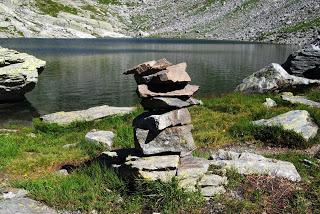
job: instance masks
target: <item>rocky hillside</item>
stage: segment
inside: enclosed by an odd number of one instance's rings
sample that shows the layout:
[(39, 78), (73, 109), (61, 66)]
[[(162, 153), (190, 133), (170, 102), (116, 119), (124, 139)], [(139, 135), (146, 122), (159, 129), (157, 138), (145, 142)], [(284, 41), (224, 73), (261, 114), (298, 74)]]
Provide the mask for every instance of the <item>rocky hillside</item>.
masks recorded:
[(36, 37), (59, 38), (83, 38), (106, 37), (136, 37), (187, 38), (220, 39), (254, 41), (270, 41), (278, 43), (304, 43), (316, 34), (320, 26), (320, 7), (319, 0), (186, 0), (63, 0), (27, 0), (23, 1), (13, 0), (0, 0), (0, 37)]

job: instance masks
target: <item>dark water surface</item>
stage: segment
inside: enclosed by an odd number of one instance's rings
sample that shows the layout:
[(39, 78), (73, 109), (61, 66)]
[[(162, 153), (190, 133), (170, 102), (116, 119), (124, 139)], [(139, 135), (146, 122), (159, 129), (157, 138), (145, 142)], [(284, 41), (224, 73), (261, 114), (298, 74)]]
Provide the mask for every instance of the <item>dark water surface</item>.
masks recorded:
[(45, 114), (60, 111), (76, 110), (104, 104), (116, 106), (130, 106), (138, 103), (139, 99), (135, 93), (136, 85), (132, 76), (121, 75), (125, 70), (137, 64), (154, 59), (165, 58), (174, 63), (188, 62), (188, 71), (192, 79), (192, 83), (202, 86), (197, 96), (215, 95), (233, 91), (236, 85), (240, 83), (243, 78), (272, 62), (282, 63), (295, 47), (283, 45), (261, 44), (236, 42), (192, 40), (124, 39), (74, 39), (70, 40), (62, 39), (0, 39), (0, 46), (14, 49), (28, 53), (47, 61), (47, 67), (39, 77), (39, 81), (35, 89), (26, 95), (28, 102), (17, 105), (4, 106), (0, 107), (1, 120), (20, 118), (24, 115), (28, 118), (38, 114)]

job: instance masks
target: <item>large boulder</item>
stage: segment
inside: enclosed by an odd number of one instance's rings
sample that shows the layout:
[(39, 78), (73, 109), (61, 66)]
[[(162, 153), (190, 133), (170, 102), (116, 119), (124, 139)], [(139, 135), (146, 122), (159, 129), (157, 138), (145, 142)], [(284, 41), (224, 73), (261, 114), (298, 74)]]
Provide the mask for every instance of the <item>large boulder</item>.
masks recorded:
[(245, 152), (241, 153), (229, 151), (221, 150), (216, 151), (218, 152), (213, 152), (211, 156), (211, 160), (210, 165), (217, 166), (227, 169), (232, 169), (236, 170), (240, 174), (248, 175), (251, 174), (266, 175), (273, 176), (283, 178), (293, 181), (300, 181), (301, 178), (294, 165), (289, 162), (266, 158), (261, 155)]
[(24, 53), (20, 53), (16, 51), (0, 47), (0, 102), (11, 101), (15, 101), (24, 99), (24, 94), (33, 90), (38, 81), (38, 76), (44, 69), (46, 62), (28, 54)]
[(314, 123), (310, 115), (307, 111), (303, 110), (294, 110), (288, 112), (269, 119), (264, 119), (256, 121), (252, 121), (254, 125), (265, 126), (280, 126), (284, 128), (286, 130), (290, 130), (295, 132), (301, 135), (307, 141), (316, 136), (318, 130), (318, 126)]
[(247, 93), (258, 93), (277, 92), (296, 88), (305, 87), (310, 87), (316, 85), (320, 85), (320, 80), (313, 80), (288, 74), (279, 64), (273, 63), (272, 64), (256, 72), (248, 77), (244, 79), (242, 83), (236, 87), (236, 91)]
[(171, 111), (161, 114), (161, 112), (158, 113), (154, 112), (147, 112), (143, 113), (134, 119), (133, 124), (134, 127), (143, 129), (156, 131), (160, 131), (166, 128), (175, 126), (180, 125), (186, 125), (191, 123), (191, 116), (188, 110), (189, 109), (185, 108)]
[(42, 116), (41, 118), (44, 122), (51, 123), (55, 123), (59, 125), (68, 125), (74, 122), (92, 121), (98, 119), (113, 115), (124, 114), (130, 113), (136, 108), (130, 107), (114, 107), (106, 105), (102, 105), (104, 106), (93, 107), (86, 110), (73, 111), (69, 112), (59, 112), (46, 115)]
[(192, 129), (192, 125), (186, 125), (184, 126), (179, 126), (167, 128), (161, 131), (156, 131), (148, 130), (137, 128), (135, 130), (135, 144), (136, 148), (140, 150), (143, 154), (147, 155), (151, 155), (163, 153), (181, 153), (182, 156), (189, 154), (196, 148), (192, 135), (191, 131)]
[(320, 79), (320, 38), (317, 38), (315, 41), (308, 45), (307, 45), (302, 49), (295, 52), (291, 54), (283, 65), (282, 65), (285, 70), (289, 73), (293, 75), (307, 78), (312, 79)]

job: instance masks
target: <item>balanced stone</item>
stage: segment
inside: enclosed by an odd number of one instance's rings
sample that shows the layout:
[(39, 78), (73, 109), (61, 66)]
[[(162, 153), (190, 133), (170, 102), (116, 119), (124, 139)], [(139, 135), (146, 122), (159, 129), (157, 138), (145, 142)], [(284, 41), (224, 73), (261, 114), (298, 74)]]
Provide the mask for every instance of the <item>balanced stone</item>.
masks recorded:
[(256, 121), (253, 122), (254, 125), (263, 126), (281, 126), (286, 130), (291, 130), (301, 135), (307, 141), (316, 136), (318, 130), (318, 126), (313, 122), (311, 117), (309, 113), (307, 111), (303, 110), (294, 110), (277, 116), (269, 119), (264, 119)]
[(34, 88), (38, 81), (38, 76), (44, 69), (46, 62), (28, 54), (24, 53), (20, 53), (14, 50), (10, 50), (5, 48), (0, 48), (0, 101), (13, 101), (20, 100), (24, 98), (24, 94), (30, 91)]
[(192, 135), (191, 131), (192, 129), (192, 125), (187, 125), (183, 126), (179, 126), (167, 128), (162, 131), (156, 132), (151, 130), (147, 130), (138, 128), (135, 129), (135, 142), (136, 148), (143, 152), (143, 154), (147, 155), (151, 155), (163, 153), (181, 153), (182, 156), (189, 154), (196, 148)]
[(188, 98), (184, 100), (182, 99), (171, 97), (153, 97), (149, 98), (146, 98), (142, 99), (141, 104), (142, 105), (144, 109), (155, 110), (169, 110), (183, 108), (195, 105), (201, 105), (202, 103), (201, 101), (193, 98)]
[(126, 75), (131, 74), (144, 76), (146, 75), (150, 75), (158, 72), (167, 68), (167, 67), (172, 65), (172, 63), (171, 63), (165, 59), (161, 59), (156, 61), (155, 60), (142, 63), (137, 66), (123, 73)]
[(185, 108), (171, 111), (162, 114), (152, 113), (154, 112), (149, 113), (145, 112), (140, 115), (134, 119), (133, 124), (134, 127), (147, 130), (160, 131), (166, 128), (179, 125), (186, 125), (191, 123), (191, 116), (188, 110), (189, 109)]
[(157, 91), (150, 89), (152, 88), (147, 85), (143, 84), (142, 85), (138, 85), (138, 93), (140, 97), (145, 97), (143, 98), (150, 97), (191, 97), (199, 88), (199, 86), (193, 85), (187, 85), (184, 87), (180, 89), (176, 89), (170, 90), (170, 87), (169, 90), (164, 86), (160, 88), (157, 89)]
[(187, 65), (186, 63), (181, 63), (179, 64), (170, 66), (165, 69), (167, 70), (163, 70), (154, 74), (146, 76), (135, 75), (136, 82), (139, 84), (186, 84), (192, 80), (186, 71)]

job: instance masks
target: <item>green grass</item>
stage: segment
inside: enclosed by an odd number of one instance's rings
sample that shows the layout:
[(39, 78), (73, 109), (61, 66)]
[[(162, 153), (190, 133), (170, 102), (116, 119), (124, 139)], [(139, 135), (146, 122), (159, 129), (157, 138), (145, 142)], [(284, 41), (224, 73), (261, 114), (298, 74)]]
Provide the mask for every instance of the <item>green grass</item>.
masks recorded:
[(103, 4), (107, 4), (108, 5), (110, 4), (117, 5), (121, 3), (117, 0), (98, 0), (98, 3)]
[(71, 13), (72, 14), (77, 15), (78, 12), (76, 8), (66, 5), (60, 3), (52, 0), (35, 0), (36, 7), (42, 12), (51, 16), (55, 17), (61, 12)]
[(289, 26), (283, 28), (279, 30), (279, 32), (284, 33), (289, 33), (303, 31), (310, 29), (312, 27), (320, 27), (320, 17), (317, 17), (317, 18), (309, 20), (302, 21)]

